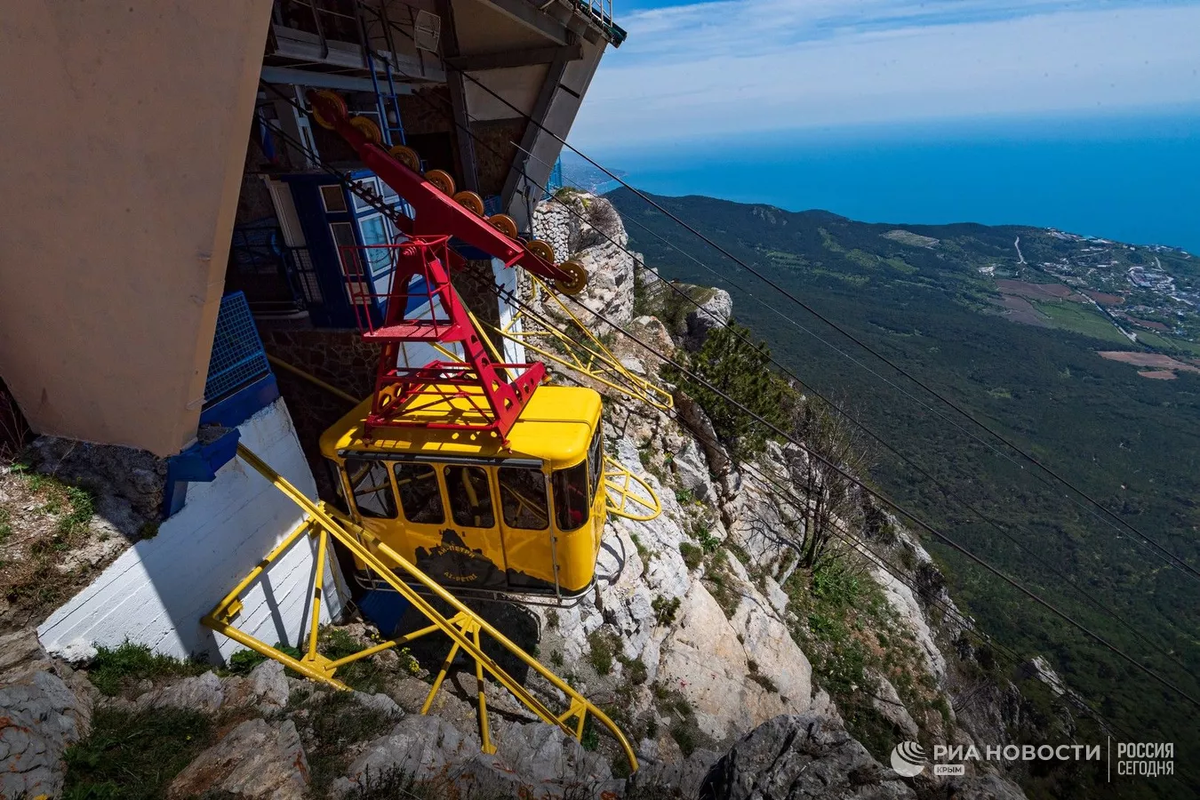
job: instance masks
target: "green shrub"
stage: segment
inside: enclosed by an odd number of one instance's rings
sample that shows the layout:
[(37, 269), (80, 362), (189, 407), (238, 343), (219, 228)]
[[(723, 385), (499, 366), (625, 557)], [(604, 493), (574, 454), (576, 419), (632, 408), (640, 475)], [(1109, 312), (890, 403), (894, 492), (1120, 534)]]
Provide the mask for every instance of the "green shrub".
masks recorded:
[(676, 617), (681, 601), (678, 597), (668, 599), (667, 597), (659, 596), (652, 601), (652, 608), (656, 617), (656, 621), (659, 626), (666, 626), (673, 622)]
[(720, 546), (721, 540), (712, 534), (708, 525), (698, 521), (693, 528), (692, 535), (698, 542), (705, 554), (709, 554), (713, 552)]
[(697, 568), (702, 561), (704, 553), (701, 548), (686, 542), (681, 542), (679, 546), (679, 550), (688, 569), (693, 570)]
[[(349, 663), (338, 668), (335, 677), (348, 686), (358, 691), (369, 693), (376, 693), (382, 691), (386, 683), (386, 671), (372, 655)], [(328, 626), (319, 631), (318, 651), (331, 660), (337, 660), (361, 651), (365, 646), (353, 638), (345, 629)]]
[(590, 647), (589, 660), (596, 672), (602, 676), (610, 674), (612, 670), (617, 644), (616, 637), (602, 629), (598, 629), (587, 636)]
[(641, 659), (628, 659), (622, 656), (617, 656), (624, 668), (624, 676), (628, 679), (629, 685), (636, 686), (642, 685), (648, 680), (648, 674), (647, 667)]

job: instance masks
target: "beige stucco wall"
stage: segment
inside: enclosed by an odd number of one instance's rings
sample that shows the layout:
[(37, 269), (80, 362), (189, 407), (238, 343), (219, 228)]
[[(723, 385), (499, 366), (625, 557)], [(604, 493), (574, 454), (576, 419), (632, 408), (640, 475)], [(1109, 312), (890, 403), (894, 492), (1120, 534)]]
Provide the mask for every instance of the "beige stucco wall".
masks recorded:
[(5, 109), (0, 129), (0, 373), (36, 431), (92, 441), (137, 446), (161, 455), (175, 452), (195, 435), (223, 280), (271, 0), (26, 0), (8, 4), (0, 19), (0, 92)]

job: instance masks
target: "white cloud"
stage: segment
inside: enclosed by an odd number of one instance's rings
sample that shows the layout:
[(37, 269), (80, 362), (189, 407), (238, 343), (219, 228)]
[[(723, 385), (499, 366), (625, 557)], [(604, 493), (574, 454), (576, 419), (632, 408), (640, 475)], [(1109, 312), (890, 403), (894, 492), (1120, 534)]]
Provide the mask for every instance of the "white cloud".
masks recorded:
[(605, 56), (573, 129), (572, 142), (583, 146), (630, 144), (810, 127), (914, 121), (993, 115), (1122, 110), (1200, 102), (1200, 5), (1088, 3), (1029, 0), (722, 0), (713, 3), (648, 10), (617, 19), (629, 29), (628, 43)]

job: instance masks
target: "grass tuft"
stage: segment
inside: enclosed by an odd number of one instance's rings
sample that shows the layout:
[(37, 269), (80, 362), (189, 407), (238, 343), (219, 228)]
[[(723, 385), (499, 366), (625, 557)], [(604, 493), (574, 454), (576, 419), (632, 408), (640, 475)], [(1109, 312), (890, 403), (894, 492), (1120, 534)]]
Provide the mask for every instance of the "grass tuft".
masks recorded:
[(146, 800), (163, 797), (167, 787), (192, 759), (212, 743), (215, 737), (214, 725), (208, 717), (192, 709), (166, 708), (142, 712), (129, 712), (100, 706), (92, 718), (92, 730), (88, 738), (68, 748), (65, 754), (67, 769), (63, 798), (67, 800), (105, 800), (109, 798), (125, 800)]
[(143, 679), (160, 679), (174, 677), (198, 675), (211, 669), (208, 665), (192, 661), (185, 661), (152, 652), (148, 646), (127, 642), (114, 649), (99, 646), (97, 654), (89, 665), (88, 676), (92, 683), (105, 695), (114, 696)]

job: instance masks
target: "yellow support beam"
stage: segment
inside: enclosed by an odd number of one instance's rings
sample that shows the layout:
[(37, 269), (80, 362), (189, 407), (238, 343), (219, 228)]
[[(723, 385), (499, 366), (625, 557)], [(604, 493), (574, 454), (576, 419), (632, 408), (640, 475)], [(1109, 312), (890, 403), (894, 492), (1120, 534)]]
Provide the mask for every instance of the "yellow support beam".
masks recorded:
[[(490, 737), (484, 692), (485, 672), (545, 722), (558, 726), (577, 739), (582, 736), (586, 714), (592, 714), (617, 740), (634, 771), (638, 768), (636, 757), (626, 737), (606, 714), (402, 556), (365, 529), (340, 516), (346, 523), (338, 520), (323, 503), (314, 503), (241, 443), (237, 455), (305, 511), (307, 519), (282, 542), (202, 620), (205, 625), (262, 654), (279, 661), (305, 676), (341, 689), (348, 688), (333, 677), (339, 666), (439, 630), (450, 638), (452, 646), (421, 712), (426, 713), (460, 649), (476, 662), (482, 746), (487, 753), (496, 751)], [(315, 652), (316, 624), (319, 620), (319, 592), (314, 590), (308, 653), (300, 661), (233, 627), (230, 623), (240, 609), (239, 595), (303, 534), (318, 535), (318, 551), (323, 555), (329, 536), (342, 544), (353, 555), (384, 580), (432, 623), (425, 628), (332, 662)], [(566, 696), (570, 705), (565, 715), (556, 715), (483, 651), (481, 635), (488, 636)], [(453, 617), (445, 617), (421, 594), (397, 575), (398, 571), (454, 610)], [(573, 717), (578, 717), (578, 724), (573, 728), (565, 724)], [(379, 555), (397, 565), (391, 570)], [(317, 570), (318, 576), (323, 576), (323, 560)], [(319, 589), (321, 577), (313, 582)]]

